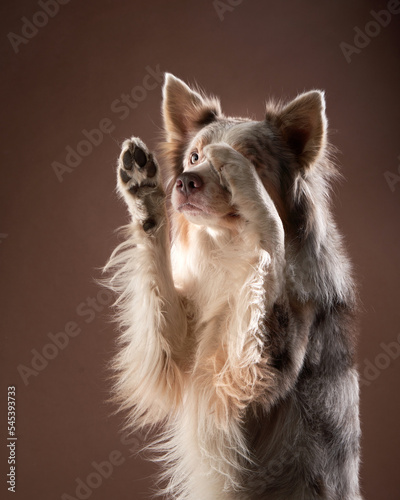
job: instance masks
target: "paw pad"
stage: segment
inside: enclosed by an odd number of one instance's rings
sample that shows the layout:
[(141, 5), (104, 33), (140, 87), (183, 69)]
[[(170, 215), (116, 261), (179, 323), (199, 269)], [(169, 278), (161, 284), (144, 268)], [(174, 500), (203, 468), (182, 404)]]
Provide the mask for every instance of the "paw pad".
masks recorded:
[(133, 138), (125, 142), (120, 158), (119, 165), (119, 176), (122, 182), (131, 194), (138, 195), (141, 188), (146, 187), (150, 188), (156, 186), (157, 182), (152, 180), (157, 175), (157, 165), (153, 158), (152, 154), (148, 152), (144, 144), (138, 139)]
[(140, 147), (136, 147), (133, 156), (135, 161), (140, 168), (146, 167), (145, 166), (147, 162), (147, 157), (145, 153)]
[(133, 166), (133, 160), (131, 152), (128, 149), (123, 155), (122, 161), (125, 168), (125, 169), (130, 170), (132, 170)]
[(127, 170), (121, 169), (120, 168), (119, 172), (121, 179), (124, 183), (128, 183), (131, 178), (126, 171)]
[(120, 170), (120, 174), (121, 180), (125, 183), (129, 182), (135, 175), (135, 169), (146, 178), (153, 178), (157, 172), (157, 167), (153, 159), (151, 154), (147, 153), (139, 146), (131, 143), (129, 147), (122, 155), (122, 164)]

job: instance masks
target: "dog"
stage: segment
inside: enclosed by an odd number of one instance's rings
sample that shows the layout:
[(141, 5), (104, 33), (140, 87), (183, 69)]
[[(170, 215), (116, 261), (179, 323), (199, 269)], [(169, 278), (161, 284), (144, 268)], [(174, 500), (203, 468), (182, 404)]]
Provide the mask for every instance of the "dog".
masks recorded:
[(165, 131), (160, 163), (137, 136), (124, 141), (117, 169), (118, 192), (126, 202), (132, 220), (125, 228), (126, 239), (116, 248), (105, 268), (111, 274), (107, 285), (117, 294), (116, 313), (121, 332), (115, 361), (115, 395), (132, 429), (157, 428), (160, 434), (150, 448), (159, 452), (165, 465), (160, 479), (160, 495), (180, 500), (361, 500), (358, 475), (360, 450), (359, 393), (355, 357), (357, 295), (350, 263), (330, 208), (330, 186), (339, 174), (332, 161), (332, 149), (328, 143), (324, 93), (316, 90), (304, 93), (287, 103), (268, 101), (263, 121), (223, 116), (218, 98), (208, 97), (167, 72), (164, 80), (162, 109)]

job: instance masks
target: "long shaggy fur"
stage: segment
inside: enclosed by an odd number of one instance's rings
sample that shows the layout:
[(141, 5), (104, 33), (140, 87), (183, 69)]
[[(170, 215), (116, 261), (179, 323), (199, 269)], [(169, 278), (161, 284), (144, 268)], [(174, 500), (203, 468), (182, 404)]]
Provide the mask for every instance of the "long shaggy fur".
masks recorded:
[(356, 299), (351, 267), (330, 210), (329, 193), (331, 180), (337, 176), (327, 142), (324, 94), (316, 91), (303, 94), (287, 105), (268, 103), (264, 122), (223, 116), (218, 99), (206, 97), (169, 74), (164, 87), (163, 113), (166, 131), (162, 168), (140, 139), (134, 137), (124, 143), (118, 167), (118, 189), (130, 209), (131, 222), (125, 229), (126, 240), (114, 251), (106, 267), (110, 277), (107, 285), (117, 294), (116, 311), (121, 334), (114, 364), (116, 378), (115, 393), (132, 429), (155, 426), (162, 429), (157, 440), (148, 447), (157, 452), (163, 462), (161, 494), (179, 500), (361, 500), (358, 484), (359, 441), (358, 400), (358, 377), (354, 365), (354, 350)]

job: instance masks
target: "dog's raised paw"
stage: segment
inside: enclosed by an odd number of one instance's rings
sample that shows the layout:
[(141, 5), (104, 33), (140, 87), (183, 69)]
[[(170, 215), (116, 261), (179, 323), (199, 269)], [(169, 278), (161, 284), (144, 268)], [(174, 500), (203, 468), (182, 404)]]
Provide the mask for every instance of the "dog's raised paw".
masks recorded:
[(149, 192), (158, 186), (158, 166), (153, 156), (148, 150), (144, 143), (138, 138), (133, 137), (124, 142), (118, 164), (119, 185), (126, 191), (127, 190), (133, 195), (140, 196)]
[(231, 192), (237, 183), (245, 183), (249, 175), (249, 170), (250, 162), (240, 153), (227, 144), (222, 143), (206, 145), (203, 151), (207, 159), (209, 160), (212, 167), (218, 175), (222, 186)]

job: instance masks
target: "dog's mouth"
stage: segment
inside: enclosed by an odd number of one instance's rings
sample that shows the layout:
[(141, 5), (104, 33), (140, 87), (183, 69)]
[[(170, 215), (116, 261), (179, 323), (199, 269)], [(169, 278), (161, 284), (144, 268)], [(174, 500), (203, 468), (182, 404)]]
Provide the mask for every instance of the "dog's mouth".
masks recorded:
[(186, 212), (195, 215), (196, 213), (201, 214), (203, 215), (208, 213), (204, 208), (194, 204), (190, 202), (186, 202), (181, 204), (178, 206), (178, 211), (181, 213)]
[[(185, 202), (178, 206), (177, 209), (179, 213), (185, 213), (189, 216), (212, 216), (212, 212), (211, 212), (204, 207), (194, 204), (190, 202)], [(230, 219), (231, 218), (238, 218), (241, 216), (236, 209), (235, 209), (225, 214), (221, 214), (222, 217)]]
[(171, 196), (172, 205), (175, 211), (185, 216), (190, 221), (196, 224), (208, 225), (212, 224), (214, 225), (220, 223), (225, 220), (224, 225), (227, 219), (233, 219), (238, 217), (237, 207), (231, 205), (227, 196), (220, 186), (211, 181), (205, 182), (203, 177), (202, 182), (203, 184), (197, 187), (189, 185), (184, 189), (182, 180), (182, 186), (175, 186)]

